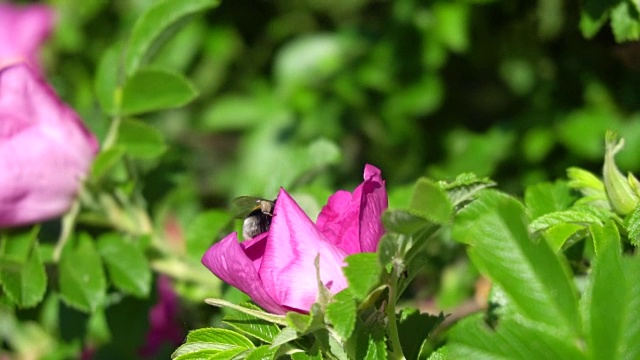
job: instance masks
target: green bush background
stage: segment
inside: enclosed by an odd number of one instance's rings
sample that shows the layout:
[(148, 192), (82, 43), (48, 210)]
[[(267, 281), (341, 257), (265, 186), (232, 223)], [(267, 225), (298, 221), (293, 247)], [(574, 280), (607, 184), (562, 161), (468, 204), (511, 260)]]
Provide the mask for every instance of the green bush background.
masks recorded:
[[(357, 181), (364, 161), (381, 167), (392, 188), (426, 174), (441, 180), (467, 170), (493, 177), (505, 187), (520, 192), (527, 183), (561, 176), (569, 164), (598, 169), (603, 155), (603, 134), (606, 127), (620, 130), (628, 145), (617, 161), (624, 170), (637, 170), (640, 165), (634, 158), (640, 149), (640, 122), (637, 115), (638, 49), (635, 43), (617, 44), (607, 25), (590, 40), (581, 33), (578, 1), (421, 1), (351, 0), (265, 1), (222, 1), (219, 7), (189, 22), (167, 45), (160, 49), (152, 65), (184, 72), (195, 84), (200, 94), (196, 102), (181, 109), (144, 118), (163, 132), (170, 144), (162, 170), (187, 174), (199, 195), (217, 205), (240, 193), (272, 197), (279, 186), (306, 185), (316, 182), (335, 184)], [(134, 20), (151, 1), (60, 1), (53, 2), (61, 10), (59, 28), (48, 51), (48, 69), (63, 96), (75, 105), (98, 134), (106, 126), (97, 114), (92, 81), (100, 56), (115, 42), (125, 40)]]

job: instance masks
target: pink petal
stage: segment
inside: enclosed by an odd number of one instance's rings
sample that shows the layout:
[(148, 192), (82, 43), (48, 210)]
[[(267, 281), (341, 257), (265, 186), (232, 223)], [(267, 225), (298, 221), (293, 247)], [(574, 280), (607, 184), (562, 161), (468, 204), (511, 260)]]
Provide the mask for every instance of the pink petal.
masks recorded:
[(75, 112), (59, 100), (54, 92), (31, 67), (22, 62), (0, 69), (0, 170), (0, 227), (21, 225), (40, 221), (59, 216), (65, 212), (72, 203), (82, 180), (88, 171), (98, 148), (98, 144), (95, 138), (84, 126)]
[(360, 240), (362, 252), (373, 252), (377, 251), (378, 243), (385, 232), (382, 222), (381, 217), (383, 213), (388, 207), (388, 198), (384, 181), (381, 176), (381, 171), (372, 165), (366, 164), (365, 167), (364, 177), (365, 181), (360, 185), (362, 188), (362, 193), (360, 212)]
[(0, 64), (7, 59), (22, 58), (26, 59), (34, 66), (38, 66), (38, 61), (37, 57), (39, 49), (51, 32), (55, 22), (55, 14), (52, 8), (44, 5), (38, 5), (20, 6), (7, 3), (0, 3)]
[[(283, 314), (287, 311), (277, 303), (270, 295), (262, 283), (262, 281), (254, 265), (255, 258), (250, 258), (245, 252), (245, 250), (238, 241), (237, 237), (237, 233), (234, 232), (209, 248), (202, 258), (202, 263), (206, 267), (219, 278), (247, 294), (259, 305), (269, 312), (277, 314)], [(257, 251), (267, 240), (267, 236), (262, 236), (252, 243), (248, 252), (254, 257), (260, 255)]]
[(364, 181), (354, 190), (353, 194), (346, 191), (339, 191), (332, 195), (318, 217), (316, 225), (321, 232), (333, 243), (348, 254), (363, 252), (376, 252), (379, 240), (385, 232), (380, 217), (388, 205), (387, 195), (384, 181), (381, 176), (381, 171), (372, 165), (366, 164), (364, 172)]
[(261, 265), (267, 241), (268, 232), (260, 234), (253, 238), (248, 240), (243, 241), (239, 244), (243, 250), (245, 254), (253, 263), (254, 268), (258, 271)]
[(316, 277), (315, 259), (319, 255), (320, 279), (331, 292), (336, 293), (348, 286), (342, 271), (346, 254), (336, 246), (329, 242), (287, 192), (281, 189), (278, 197), (262, 263), (259, 272), (265, 288), (275, 301), (288, 309), (307, 312), (316, 300), (318, 292)]

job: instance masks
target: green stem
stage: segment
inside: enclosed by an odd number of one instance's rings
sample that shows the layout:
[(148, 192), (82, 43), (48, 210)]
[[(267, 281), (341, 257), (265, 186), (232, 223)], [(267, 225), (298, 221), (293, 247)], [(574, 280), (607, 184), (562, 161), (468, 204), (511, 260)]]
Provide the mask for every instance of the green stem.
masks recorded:
[(389, 355), (389, 359), (401, 360), (405, 359), (403, 354), (398, 332), (395, 309), (397, 284), (399, 277), (398, 275), (399, 271), (397, 265), (394, 264), (389, 285), (389, 293), (388, 300), (385, 311), (387, 316), (389, 335), (392, 346), (392, 350)]
[(112, 119), (107, 135), (106, 135), (102, 145), (102, 152), (112, 147), (117, 139), (118, 132), (121, 121), (121, 117), (115, 115)]
[(62, 221), (62, 228), (56, 245), (54, 251), (53, 256), (53, 260), (56, 264), (59, 261), (62, 251), (65, 245), (70, 237), (73, 230), (75, 226), (76, 220), (78, 216), (80, 208), (80, 202), (77, 198), (72, 205), (71, 208), (63, 218)]
[(113, 95), (114, 99), (115, 114), (112, 118), (112, 121), (107, 134), (103, 142), (102, 147), (102, 151), (106, 150), (112, 147), (117, 139), (118, 132), (121, 121), (122, 118), (120, 114), (122, 101), (122, 87), (117, 87)]

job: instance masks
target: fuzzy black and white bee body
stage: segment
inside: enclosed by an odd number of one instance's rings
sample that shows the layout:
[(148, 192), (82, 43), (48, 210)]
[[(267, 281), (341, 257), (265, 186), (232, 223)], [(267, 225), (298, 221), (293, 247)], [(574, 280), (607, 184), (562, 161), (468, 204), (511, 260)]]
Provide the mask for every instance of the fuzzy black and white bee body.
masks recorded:
[(236, 214), (236, 218), (244, 218), (243, 227), (243, 237), (246, 239), (252, 238), (268, 231), (270, 227), (276, 200), (269, 200), (247, 196), (244, 196), (233, 199), (232, 204), (237, 209)]

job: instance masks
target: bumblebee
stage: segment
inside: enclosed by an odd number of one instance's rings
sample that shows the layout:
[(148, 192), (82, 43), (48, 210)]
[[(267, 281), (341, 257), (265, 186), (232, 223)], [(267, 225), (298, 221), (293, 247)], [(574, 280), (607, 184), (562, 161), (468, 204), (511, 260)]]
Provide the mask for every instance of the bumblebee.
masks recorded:
[(246, 239), (252, 238), (269, 230), (272, 220), (274, 207), (277, 199), (273, 200), (274, 201), (248, 196), (243, 196), (232, 199), (232, 206), (235, 210), (235, 217), (239, 219), (244, 219), (243, 226), (243, 237)]

